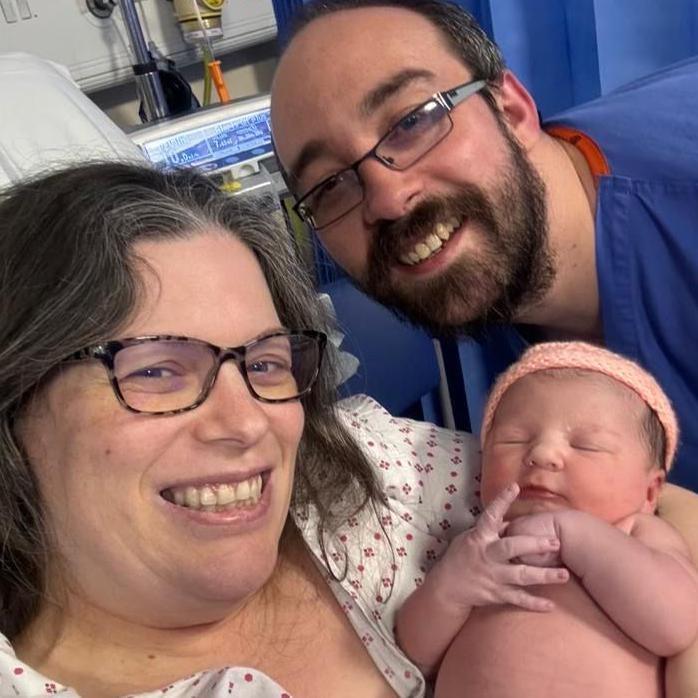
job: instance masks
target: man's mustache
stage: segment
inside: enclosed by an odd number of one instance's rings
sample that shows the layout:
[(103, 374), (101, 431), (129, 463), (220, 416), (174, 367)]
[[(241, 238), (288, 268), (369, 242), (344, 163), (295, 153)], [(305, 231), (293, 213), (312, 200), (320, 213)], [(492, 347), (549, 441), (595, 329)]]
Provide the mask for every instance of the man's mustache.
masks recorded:
[(477, 223), (486, 231), (496, 230), (496, 218), (492, 204), (486, 195), (477, 186), (462, 186), (459, 192), (443, 196), (431, 197), (422, 201), (411, 211), (400, 219), (381, 222), (372, 240), (371, 262), (381, 264), (394, 259), (433, 232), (436, 224), (454, 218), (461, 222), (467, 220)]

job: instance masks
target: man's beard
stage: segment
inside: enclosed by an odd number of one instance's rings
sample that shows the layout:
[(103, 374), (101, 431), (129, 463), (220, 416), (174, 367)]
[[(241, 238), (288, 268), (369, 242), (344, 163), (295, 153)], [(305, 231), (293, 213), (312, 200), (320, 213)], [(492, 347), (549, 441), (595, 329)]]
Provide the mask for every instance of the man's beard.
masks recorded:
[[(382, 222), (373, 239), (369, 253), (366, 277), (359, 283), (367, 293), (402, 317), (435, 335), (446, 336), (471, 335), (492, 324), (508, 324), (520, 317), (522, 311), (538, 302), (551, 287), (555, 274), (553, 255), (549, 248), (545, 184), (505, 125), (500, 122), (500, 129), (509, 145), (510, 162), (494, 195), (487, 194), (475, 185), (463, 185), (458, 193), (423, 201), (401, 220)], [(407, 274), (393, 280), (391, 271), (398, 257), (434, 230), (434, 225), (456, 218), (479, 231), (478, 249), (454, 260), (446, 270), (426, 279)]]

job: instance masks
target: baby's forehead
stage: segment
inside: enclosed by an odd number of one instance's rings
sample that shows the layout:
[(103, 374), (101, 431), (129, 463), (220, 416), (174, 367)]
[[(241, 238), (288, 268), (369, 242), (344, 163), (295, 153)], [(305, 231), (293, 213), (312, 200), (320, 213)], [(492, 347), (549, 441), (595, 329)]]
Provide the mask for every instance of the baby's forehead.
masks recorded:
[(614, 396), (622, 400), (630, 410), (629, 417), (643, 417), (649, 408), (643, 399), (633, 390), (623, 383), (601, 372), (575, 368), (553, 368), (527, 374), (514, 383), (504, 394), (500, 403), (500, 407), (513, 387), (518, 386), (519, 391), (525, 391), (534, 381), (540, 386), (551, 391), (555, 391), (561, 381), (574, 382), (576, 386), (589, 391), (589, 395), (602, 393)]

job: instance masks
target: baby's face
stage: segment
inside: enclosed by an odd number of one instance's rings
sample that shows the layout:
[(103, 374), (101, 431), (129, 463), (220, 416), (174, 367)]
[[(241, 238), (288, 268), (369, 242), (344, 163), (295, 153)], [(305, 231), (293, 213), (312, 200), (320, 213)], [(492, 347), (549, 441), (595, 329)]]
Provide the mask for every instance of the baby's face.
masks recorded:
[(522, 491), (510, 509), (508, 518), (538, 512), (569, 508), (585, 511), (613, 523), (633, 513), (654, 511), (658, 492), (663, 480), (663, 470), (652, 463), (648, 445), (642, 433), (642, 422), (646, 408), (642, 400), (626, 387), (602, 375), (564, 371), (532, 373), (513, 384), (504, 395), (498, 407), (483, 451), (482, 500), (485, 505), (508, 484), (517, 481)]

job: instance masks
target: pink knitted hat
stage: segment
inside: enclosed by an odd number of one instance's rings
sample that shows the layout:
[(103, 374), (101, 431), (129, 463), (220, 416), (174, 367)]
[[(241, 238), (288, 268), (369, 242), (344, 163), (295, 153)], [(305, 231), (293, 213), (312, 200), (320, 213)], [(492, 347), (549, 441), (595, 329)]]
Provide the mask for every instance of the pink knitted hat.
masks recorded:
[(553, 369), (577, 369), (590, 371), (606, 375), (633, 390), (656, 414), (663, 427), (666, 439), (664, 466), (667, 472), (671, 467), (677, 446), (679, 431), (676, 416), (668, 398), (655, 379), (636, 363), (606, 349), (582, 342), (547, 342), (534, 345), (523, 354), (520, 359), (499, 376), (490, 394), (485, 407), (481, 432), (481, 442), (483, 446), (493, 422), (495, 412), (504, 393), (518, 380), (531, 373)]

